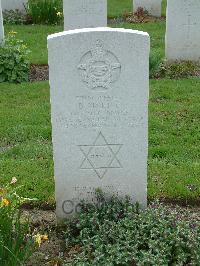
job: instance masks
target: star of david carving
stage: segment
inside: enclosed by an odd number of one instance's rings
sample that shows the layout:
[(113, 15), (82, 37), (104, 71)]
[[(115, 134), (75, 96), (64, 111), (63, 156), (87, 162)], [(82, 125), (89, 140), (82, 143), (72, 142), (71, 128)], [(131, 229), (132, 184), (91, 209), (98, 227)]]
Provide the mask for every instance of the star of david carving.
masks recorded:
[(100, 132), (93, 143), (94, 144), (88, 145), (79, 145), (77, 146), (81, 149), (80, 150), (84, 156), (84, 158), (79, 168), (83, 170), (93, 170), (97, 176), (98, 178), (103, 179), (103, 178), (109, 169), (112, 169), (123, 168), (122, 165), (117, 156), (121, 149), (123, 145), (124, 144), (112, 144), (108, 143), (102, 132)]

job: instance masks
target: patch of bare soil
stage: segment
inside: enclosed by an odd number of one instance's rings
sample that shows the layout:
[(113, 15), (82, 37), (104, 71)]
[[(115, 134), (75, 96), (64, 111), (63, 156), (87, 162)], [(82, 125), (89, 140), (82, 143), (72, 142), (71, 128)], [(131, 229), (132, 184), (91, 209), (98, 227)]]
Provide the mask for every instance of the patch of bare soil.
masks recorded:
[(144, 23), (155, 22), (164, 21), (167, 19), (164, 17), (155, 17), (147, 15), (140, 16), (140, 15), (138, 16), (137, 14), (129, 13), (124, 16), (124, 22), (131, 23)]
[(29, 81), (31, 82), (38, 81), (42, 81), (49, 80), (49, 69), (48, 65), (31, 65), (30, 70), (29, 77)]
[(144, 13), (142, 14), (135, 13), (131, 12), (127, 13), (126, 13), (121, 17), (114, 18), (112, 19), (108, 19), (108, 24), (112, 24), (127, 23), (145, 23), (154, 22), (165, 21), (166, 19), (166, 17), (159, 17), (149, 16), (149, 15)]
[[(49, 69), (48, 65), (31, 65), (29, 77), (29, 81), (31, 82), (40, 81), (44, 81), (49, 80)], [(187, 76), (190, 77), (200, 77), (200, 70), (196, 69), (191, 73)], [(160, 76), (156, 77), (153, 78), (157, 79), (161, 79), (163, 77), (159, 77)], [(1, 149), (0, 151), (1, 153)]]
[(196, 77), (200, 77), (200, 70), (195, 70), (194, 73), (195, 78)]
[[(34, 232), (34, 235), (38, 233), (48, 235), (48, 241), (43, 241), (40, 247), (36, 247), (34, 252), (25, 266), (41, 266), (39, 265), (50, 266), (71, 265), (69, 259), (71, 253), (78, 252), (82, 249), (79, 245), (75, 246), (68, 252), (65, 247), (65, 243), (64, 234), (65, 228), (57, 225), (55, 211), (51, 210), (46, 211), (37, 209), (27, 210), (23, 210), (23, 214), (24, 218), (28, 218), (30, 222), (31, 226), (31, 231)], [(176, 205), (170, 204), (165, 204), (167, 211), (175, 214), (178, 220), (184, 220), (192, 222), (200, 222), (200, 207), (192, 208), (194, 207), (181, 207)], [(156, 204), (151, 205), (155, 208), (157, 208)]]
[(62, 232), (58, 231), (61, 229), (57, 225), (55, 211), (50, 210), (30, 209), (22, 210), (23, 214), (23, 218), (28, 219), (30, 223), (30, 229), (33, 235), (39, 234), (44, 235), (44, 234), (48, 235), (48, 241), (43, 241), (39, 248), (36, 244), (35, 250), (33, 254), (29, 259), (26, 264), (26, 266), (33, 266), (48, 265), (57, 266), (61, 265), (61, 261), (64, 261), (63, 257), (65, 244)]

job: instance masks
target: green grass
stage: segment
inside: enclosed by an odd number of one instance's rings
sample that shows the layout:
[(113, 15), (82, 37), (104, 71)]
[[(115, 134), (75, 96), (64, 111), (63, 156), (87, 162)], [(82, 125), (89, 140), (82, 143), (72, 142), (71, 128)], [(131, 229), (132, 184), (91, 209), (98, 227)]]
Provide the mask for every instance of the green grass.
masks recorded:
[[(186, 80), (151, 80), (150, 101), (149, 144), (149, 174), (148, 193), (150, 198), (154, 197), (181, 198), (185, 199), (198, 198), (200, 194), (200, 120), (199, 115), (200, 109), (199, 105), (200, 99), (199, 89), (200, 85), (200, 79), (190, 79)], [(36, 197), (42, 202), (53, 202), (54, 196), (53, 166), (51, 136), (49, 93), (49, 86), (47, 82), (16, 85), (4, 84), (0, 84), (0, 119), (1, 123), (0, 132), (0, 183), (7, 183), (13, 176), (17, 177), (19, 185), (23, 185), (21, 189), (24, 196), (32, 197)]]
[[(109, 18), (118, 17), (122, 16), (125, 12), (132, 12), (133, 8), (133, 0), (108, 0), (108, 16)], [(162, 3), (162, 15), (165, 16), (166, 12), (166, 6), (167, 0), (163, 0)]]
[[(187, 80), (151, 80), (150, 101), (149, 140), (149, 172), (148, 193), (150, 198), (157, 197), (192, 199), (200, 197), (200, 125), (199, 108), (200, 96), (199, 91), (200, 79), (189, 79)], [(49, 86), (47, 82), (40, 83), (15, 85), (0, 84), (0, 119), (1, 123), (0, 130), (0, 183), (7, 183), (14, 175), (18, 178), (19, 184), (24, 185), (21, 189), (24, 196), (37, 197), (40, 201), (54, 202), (53, 164), (52, 153), (49, 96)], [(40, 25), (18, 26), (6, 25), (6, 33), (13, 30), (18, 32), (18, 38), (24, 39), (32, 51), (30, 59), (33, 64), (47, 64), (47, 35), (63, 30), (61, 26), (48, 26)], [(165, 21), (156, 23), (134, 24), (125, 24), (111, 25), (115, 27), (121, 27), (147, 31), (151, 38), (151, 54), (159, 58), (164, 57), (164, 47)], [(117, 16), (123, 13), (123, 9), (131, 8), (129, 0), (109, 0), (109, 14)]]
[(162, 16), (166, 16), (167, 0), (162, 0)]
[(154, 54), (155, 54), (160, 57), (164, 57), (165, 55), (165, 48), (164, 50), (165, 44), (165, 22), (159, 22), (155, 23), (151, 22), (153, 23), (138, 24), (122, 23), (124, 24), (115, 25), (115, 27), (122, 27), (128, 29), (135, 29), (141, 31), (148, 32), (150, 36), (151, 44), (151, 53)]
[(36, 25), (25, 25), (27, 26), (19, 25), (6, 25), (5, 28), (6, 34), (8, 34), (8, 32), (13, 31), (17, 32), (17, 38), (24, 40), (24, 41), (28, 46), (28, 47), (31, 51), (30, 55), (30, 59), (31, 63), (36, 64), (47, 64), (48, 60), (47, 45), (47, 37), (48, 35), (53, 33), (62, 31), (64, 29), (60, 26)]
[[(47, 36), (50, 34), (62, 31), (64, 26), (35, 25), (29, 25), (25, 26), (21, 25), (5, 25), (6, 34), (11, 31), (17, 32), (17, 38), (24, 40), (27, 44), (31, 51), (30, 58), (31, 63), (36, 64), (48, 64), (47, 41)], [(164, 56), (164, 46), (165, 26), (165, 22), (158, 22), (156, 23), (134, 24), (127, 24), (129, 23), (122, 24), (112, 25), (112, 27), (121, 27), (140, 30), (144, 31), (149, 33), (151, 37), (151, 53), (156, 54), (159, 58)], [(132, 9), (131, 4), (133, 0), (110, 0), (108, 3), (108, 11), (110, 17), (116, 17), (122, 15), (126, 11), (131, 11)], [(163, 3), (163, 10), (165, 10), (165, 0)]]
[(108, 17), (111, 18), (118, 17), (122, 16), (125, 12), (132, 12), (133, 8), (133, 1), (131, 0), (108, 0)]
[(23, 195), (33, 198), (37, 197), (41, 200), (52, 201), (53, 197), (53, 166), (51, 140), (51, 131), (49, 109), (49, 91), (47, 83), (24, 84), (19, 85), (1, 84), (0, 89), (1, 98), (0, 101), (0, 119), (1, 123), (0, 132), (0, 145), (1, 149), (0, 156), (0, 184), (8, 182), (11, 177), (15, 176), (19, 179), (19, 184), (25, 185), (22, 187)]
[[(47, 64), (48, 60), (47, 45), (47, 38), (48, 34), (50, 34), (61, 31), (63, 30), (61, 26), (32, 25), (25, 26), (17, 25), (6, 25), (5, 30), (6, 28), (6, 34), (12, 30), (17, 32), (17, 38), (23, 39), (28, 46), (31, 51), (30, 58), (31, 63), (36, 64)], [(122, 27), (126, 28), (135, 29), (148, 32), (151, 37), (151, 52), (159, 56), (160, 57), (164, 57), (164, 44), (165, 26), (165, 22), (159, 22), (157, 23), (133, 24), (127, 24), (129, 23), (113, 25), (111, 26), (116, 27)]]
[(199, 90), (200, 86), (200, 79), (190, 79), (186, 80), (169, 80), (151, 81), (150, 114), (149, 127), (150, 125), (149, 138), (149, 197), (168, 197), (189, 199), (190, 198), (198, 198), (200, 195), (200, 180), (199, 176), (200, 170), (200, 116), (199, 118), (200, 108), (199, 104), (200, 98)]

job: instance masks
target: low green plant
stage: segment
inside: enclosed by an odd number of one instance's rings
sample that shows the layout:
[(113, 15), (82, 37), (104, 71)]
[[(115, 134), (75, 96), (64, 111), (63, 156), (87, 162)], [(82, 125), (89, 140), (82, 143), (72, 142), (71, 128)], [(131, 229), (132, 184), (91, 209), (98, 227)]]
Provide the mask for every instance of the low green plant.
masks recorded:
[(22, 40), (18, 40), (15, 35), (16, 35), (16, 32), (10, 32), (8, 36), (2, 46), (0, 46), (0, 83), (3, 82), (8, 82), (19, 83), (28, 81), (29, 70), (30, 64), (28, 58), (29, 51), (27, 47)]
[(144, 211), (140, 210), (137, 205), (132, 205), (128, 199), (120, 200), (113, 196), (110, 200), (105, 200), (100, 204), (92, 205), (86, 204), (82, 206), (82, 211), (78, 217), (68, 222), (66, 237), (66, 244), (68, 249), (68, 253), (70, 257), (69, 261), (70, 265), (135, 265), (139, 266), (148, 265), (199, 265), (200, 259), (200, 228), (195, 224), (190, 224), (189, 222), (183, 221), (177, 219), (177, 214), (172, 214), (162, 206), (156, 207), (152, 206)]
[(63, 9), (62, 0), (30, 0), (28, 1), (27, 12), (28, 14), (31, 18), (33, 23), (36, 24), (59, 24), (63, 19), (63, 15), (62, 13)]
[(188, 77), (200, 75), (200, 64), (196, 62), (188, 61), (177, 61), (173, 63), (169, 63), (165, 61), (162, 61), (158, 66), (151, 74), (151, 77), (160, 78), (166, 78), (175, 79), (188, 78)]
[(26, 14), (23, 12), (17, 9), (15, 10), (6, 10), (3, 12), (3, 16), (4, 24), (9, 24), (13, 25), (20, 24), (18, 25), (25, 24), (27, 23), (27, 19), (28, 19)]
[(156, 53), (152, 53), (151, 55), (150, 53), (149, 68), (149, 74), (150, 78), (154, 78), (156, 76), (160, 69), (160, 66), (162, 62), (162, 58), (160, 54)]
[(135, 12), (125, 12), (122, 17), (123, 17), (123, 20), (129, 23), (143, 23), (148, 16), (149, 16), (147, 11), (145, 10), (141, 7)]
[(0, 266), (7, 266), (24, 265), (24, 263), (31, 254), (31, 252), (33, 245), (33, 241), (29, 233), (29, 226), (27, 221), (23, 220), (21, 215), (20, 206), (24, 200), (18, 196), (15, 189), (12, 186), (14, 185), (8, 185), (5, 187), (0, 188)]

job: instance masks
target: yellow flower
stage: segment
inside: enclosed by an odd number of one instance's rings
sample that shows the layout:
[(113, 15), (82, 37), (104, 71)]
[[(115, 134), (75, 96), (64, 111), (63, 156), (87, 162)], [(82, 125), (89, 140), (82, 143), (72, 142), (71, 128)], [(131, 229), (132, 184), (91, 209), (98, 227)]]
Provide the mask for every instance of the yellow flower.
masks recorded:
[(61, 17), (62, 15), (62, 13), (61, 12), (57, 12), (57, 16)]
[(46, 235), (43, 235), (41, 236), (43, 241), (47, 241), (48, 239), (48, 235), (44, 234)]
[(10, 35), (16, 35), (18, 33), (16, 32), (12, 30), (12, 31), (9, 32)]
[(1, 201), (1, 207), (7, 206), (11, 203), (10, 202), (8, 199), (4, 198), (2, 198)]
[(34, 236), (35, 243), (40, 247), (42, 242), (41, 236), (38, 232), (38, 234)]
[(48, 240), (48, 235), (42, 235), (38, 233), (36, 233), (38, 234), (34, 236), (35, 243), (40, 247), (42, 243), (42, 241), (44, 241)]

